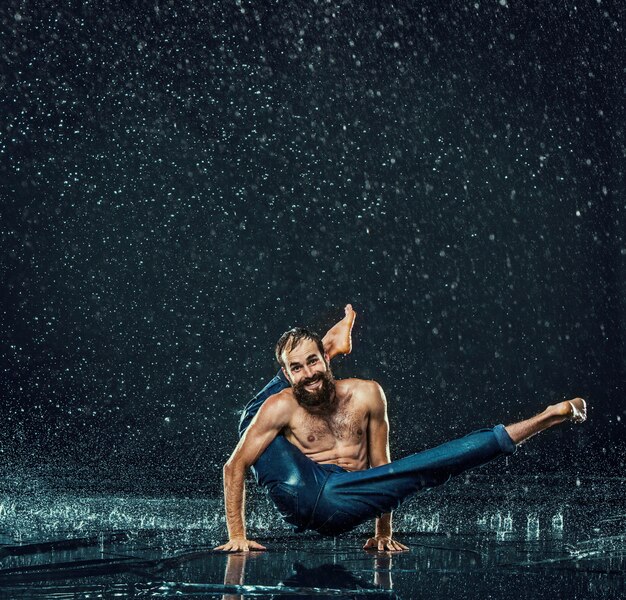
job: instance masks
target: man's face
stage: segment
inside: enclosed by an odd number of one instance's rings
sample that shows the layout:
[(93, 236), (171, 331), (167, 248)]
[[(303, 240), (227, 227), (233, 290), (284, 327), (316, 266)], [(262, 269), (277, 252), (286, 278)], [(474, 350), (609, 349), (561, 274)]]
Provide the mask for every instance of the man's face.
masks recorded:
[(304, 339), (296, 347), (289, 351), (285, 350), (282, 357), (286, 366), (283, 370), (293, 387), (294, 395), (299, 403), (311, 413), (324, 416), (334, 412), (336, 399), (334, 379), (328, 363), (329, 359), (328, 355), (322, 356), (315, 341)]

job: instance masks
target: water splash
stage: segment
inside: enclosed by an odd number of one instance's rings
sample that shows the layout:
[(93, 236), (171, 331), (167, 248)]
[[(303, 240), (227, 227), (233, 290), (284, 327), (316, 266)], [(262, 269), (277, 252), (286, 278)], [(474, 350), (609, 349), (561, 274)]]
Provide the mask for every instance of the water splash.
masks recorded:
[(440, 512), (435, 512), (431, 514), (425, 514), (421, 513), (408, 515), (405, 518), (404, 527), (413, 532), (434, 533), (439, 533), (441, 523)]
[(527, 522), (526, 535), (527, 539), (532, 540), (539, 540), (540, 528), (539, 516), (535, 513), (531, 513), (527, 515)]
[(553, 533), (558, 535), (562, 535), (564, 528), (564, 518), (562, 510), (553, 515), (551, 520), (551, 524)]

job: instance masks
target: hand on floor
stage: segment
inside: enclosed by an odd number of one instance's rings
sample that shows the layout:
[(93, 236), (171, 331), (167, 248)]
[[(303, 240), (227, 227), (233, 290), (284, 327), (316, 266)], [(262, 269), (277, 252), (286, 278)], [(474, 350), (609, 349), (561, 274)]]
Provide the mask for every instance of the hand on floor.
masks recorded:
[(253, 550), (266, 550), (267, 548), (252, 540), (249, 540), (245, 538), (232, 538), (225, 544), (214, 548), (214, 550), (219, 550), (227, 552), (247, 552)]
[(374, 536), (376, 537), (369, 538), (363, 547), (365, 549), (376, 549), (379, 551), (405, 551), (410, 549), (408, 547), (392, 539), (391, 536)]

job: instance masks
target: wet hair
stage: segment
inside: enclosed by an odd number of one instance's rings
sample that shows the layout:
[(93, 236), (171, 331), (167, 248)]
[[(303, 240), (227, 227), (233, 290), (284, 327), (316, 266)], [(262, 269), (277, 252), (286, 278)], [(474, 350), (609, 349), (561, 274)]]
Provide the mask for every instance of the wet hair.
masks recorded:
[(284, 368), (287, 368), (282, 358), (282, 355), (285, 350), (288, 352), (292, 350), (300, 344), (304, 340), (311, 340), (316, 343), (321, 355), (324, 356), (324, 348), (322, 340), (318, 334), (306, 328), (299, 327), (295, 327), (282, 334), (277, 343), (275, 349), (275, 354), (277, 362)]

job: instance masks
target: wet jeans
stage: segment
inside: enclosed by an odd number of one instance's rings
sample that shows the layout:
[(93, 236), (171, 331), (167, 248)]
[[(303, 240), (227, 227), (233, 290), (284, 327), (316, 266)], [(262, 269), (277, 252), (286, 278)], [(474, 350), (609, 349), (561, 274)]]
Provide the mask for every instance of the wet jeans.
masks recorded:
[[(490, 429), (482, 429), (431, 449), (408, 456), (384, 465), (360, 471), (347, 471), (339, 466), (314, 462), (281, 435), (274, 439), (252, 467), (257, 482), (267, 488), (269, 494), (285, 521), (294, 526), (297, 533), (310, 529), (324, 535), (335, 535), (349, 531), (364, 522), (394, 510), (408, 497), (418, 492), (444, 483), (452, 477), (500, 456), (514, 454), (516, 447), (502, 424)], [(239, 436), (243, 435), (251, 420), (268, 397), (290, 386), (280, 371), (245, 407), (239, 423)]]

